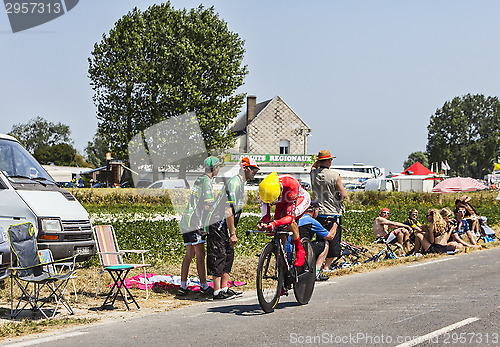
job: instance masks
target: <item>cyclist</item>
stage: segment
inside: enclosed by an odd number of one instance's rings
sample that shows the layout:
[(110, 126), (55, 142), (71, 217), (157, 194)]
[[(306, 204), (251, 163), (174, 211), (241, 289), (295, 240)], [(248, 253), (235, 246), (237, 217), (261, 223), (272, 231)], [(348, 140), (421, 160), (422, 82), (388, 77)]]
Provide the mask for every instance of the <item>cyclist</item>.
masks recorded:
[[(261, 206), (262, 216), (257, 226), (258, 230), (265, 230), (272, 231), (279, 226), (287, 226), (288, 231), (292, 232), (291, 238), (297, 250), (297, 257), (294, 266), (300, 267), (304, 264), (305, 258), (305, 252), (300, 241), (299, 230), (296, 220), (302, 216), (310, 205), (311, 199), (309, 193), (303, 188), (295, 177), (287, 174), (278, 176), (277, 172), (272, 172), (259, 184), (259, 195)], [(271, 220), (271, 206), (276, 205), (274, 216), (274, 220)], [(285, 245), (286, 240), (282, 241)]]

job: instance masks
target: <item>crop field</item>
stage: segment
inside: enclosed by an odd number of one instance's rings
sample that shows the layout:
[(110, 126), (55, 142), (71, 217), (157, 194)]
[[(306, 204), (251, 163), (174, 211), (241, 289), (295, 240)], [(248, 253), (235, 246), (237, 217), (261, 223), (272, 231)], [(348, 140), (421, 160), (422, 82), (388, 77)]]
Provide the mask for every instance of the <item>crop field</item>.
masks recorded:
[[(149, 249), (148, 261), (154, 265), (162, 263), (171, 264), (179, 264), (184, 254), (184, 247), (178, 224), (180, 216), (179, 209), (172, 206), (170, 197), (166, 191), (152, 193), (142, 191), (122, 189), (74, 189), (73, 193), (84, 205), (91, 215), (93, 225), (110, 224), (114, 226), (121, 249)], [(409, 209), (418, 208), (420, 221), (425, 224), (424, 217), (429, 208), (453, 207), (458, 194), (438, 194), (359, 192), (361, 193), (350, 193), (346, 205), (346, 211), (343, 217), (343, 226), (349, 231), (343, 233), (342, 239), (360, 245), (367, 245), (373, 242), (372, 223), (381, 207), (391, 208), (390, 220), (402, 222), (407, 218)], [(245, 231), (255, 229), (260, 212), (254, 192), (250, 192), (237, 229), (238, 243), (235, 250), (237, 257), (246, 257), (256, 255), (268, 240), (267, 236), (251, 234), (248, 238)], [(469, 194), (478, 213), (488, 218), (488, 225), (495, 226), (499, 223), (500, 207), (496, 192), (478, 192)], [(97, 265), (97, 259), (92, 259), (89, 264)]]

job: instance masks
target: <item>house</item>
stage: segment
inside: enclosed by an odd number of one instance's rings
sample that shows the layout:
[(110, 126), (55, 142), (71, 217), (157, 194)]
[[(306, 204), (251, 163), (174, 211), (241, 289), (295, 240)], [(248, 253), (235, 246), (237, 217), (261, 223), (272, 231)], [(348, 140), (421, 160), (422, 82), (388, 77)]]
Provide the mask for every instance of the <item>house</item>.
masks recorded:
[(235, 133), (236, 141), (236, 145), (229, 151), (233, 153), (257, 154), (306, 155), (308, 151), (308, 140), (311, 130), (307, 125), (291, 108), (280, 96), (258, 103), (256, 101), (256, 96), (247, 96), (247, 109), (245, 113), (239, 117), (230, 130)]

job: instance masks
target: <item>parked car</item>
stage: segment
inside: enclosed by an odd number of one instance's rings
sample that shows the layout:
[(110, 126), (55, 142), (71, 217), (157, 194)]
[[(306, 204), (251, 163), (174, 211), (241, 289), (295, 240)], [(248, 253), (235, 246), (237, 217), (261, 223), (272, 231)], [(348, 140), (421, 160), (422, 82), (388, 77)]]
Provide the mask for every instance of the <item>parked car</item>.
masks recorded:
[(77, 185), (73, 182), (57, 182), (57, 185), (62, 188), (77, 188)]
[[(78, 253), (78, 261), (86, 260), (95, 254), (96, 250), (92, 234), (92, 227), (88, 213), (70, 192), (59, 187), (54, 180), (14, 137), (7, 135), (0, 134), (0, 194), (1, 210), (0, 223), (1, 229), (7, 230), (10, 225), (28, 222), (33, 223), (39, 249), (51, 249), (55, 259), (66, 258)], [(7, 269), (10, 264), (10, 250), (8, 240), (3, 232), (0, 235), (0, 279), (7, 277)]]
[(189, 185), (187, 181), (182, 179), (162, 179), (164, 180), (159, 180), (154, 182), (145, 188), (166, 189), (189, 189)]

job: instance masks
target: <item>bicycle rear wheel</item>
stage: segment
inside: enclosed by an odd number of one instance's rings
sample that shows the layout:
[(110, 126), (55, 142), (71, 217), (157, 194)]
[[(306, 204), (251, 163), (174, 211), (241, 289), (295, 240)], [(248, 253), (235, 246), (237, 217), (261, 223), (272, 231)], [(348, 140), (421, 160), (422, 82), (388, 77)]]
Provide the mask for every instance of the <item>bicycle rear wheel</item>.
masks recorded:
[(314, 252), (312, 246), (310, 242), (307, 238), (302, 238), (301, 242), (306, 254), (304, 265), (300, 268), (296, 268), (297, 276), (297, 282), (295, 282), (293, 288), (295, 297), (300, 304), (304, 305), (308, 303), (312, 295), (314, 289), (315, 279), (315, 261)]
[(257, 294), (259, 303), (264, 312), (269, 313), (274, 311), (274, 308), (278, 302), (280, 297), (283, 284), (284, 275), (282, 270), (280, 267), (278, 258), (279, 254), (277, 249), (274, 243), (270, 242), (263, 248), (260, 256), (257, 271)]

